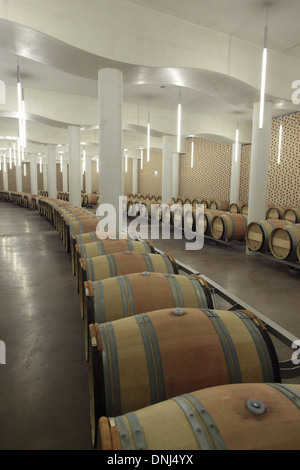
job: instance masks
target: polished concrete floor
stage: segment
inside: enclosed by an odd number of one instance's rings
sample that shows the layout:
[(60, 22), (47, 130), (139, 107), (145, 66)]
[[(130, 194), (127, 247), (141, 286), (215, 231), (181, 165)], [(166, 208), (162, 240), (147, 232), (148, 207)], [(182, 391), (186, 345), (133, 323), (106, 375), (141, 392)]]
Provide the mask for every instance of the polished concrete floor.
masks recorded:
[[(1, 262), (0, 281), (0, 339), (6, 343), (6, 365), (0, 365), (0, 449), (18, 449), (92, 449), (89, 415), (89, 400), (88, 367), (84, 355), (83, 323), (80, 317), (79, 300), (71, 270), (71, 262), (56, 231), (51, 224), (37, 213), (8, 203), (0, 202), (0, 258)], [(216, 244), (206, 238), (203, 249), (196, 251), (184, 251), (184, 240), (153, 240), (155, 246), (198, 271), (269, 318), (300, 339), (300, 306), (299, 271), (293, 271), (287, 266), (260, 255), (246, 255), (244, 245), (238, 242), (230, 245)], [(290, 359), (293, 350), (272, 337), (280, 361)], [(300, 377), (289, 380), (300, 384)], [(218, 308), (223, 308), (222, 300)]]

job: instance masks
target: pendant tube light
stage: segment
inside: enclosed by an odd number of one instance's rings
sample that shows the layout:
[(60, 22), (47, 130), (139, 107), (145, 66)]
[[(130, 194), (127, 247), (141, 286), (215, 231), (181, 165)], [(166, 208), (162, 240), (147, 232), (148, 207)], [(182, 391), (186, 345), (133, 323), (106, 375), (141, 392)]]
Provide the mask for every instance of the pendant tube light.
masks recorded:
[(40, 167), (40, 173), (42, 173), (42, 159), (41, 155), (39, 159), (40, 161), (39, 160)]
[(63, 172), (63, 157), (61, 153), (60, 158), (60, 168), (62, 174)]
[(267, 45), (268, 31), (268, 27), (266, 24), (265, 29), (264, 42), (264, 46), (262, 58), (262, 67), (261, 84), (260, 103), (259, 124), (259, 129), (263, 128), (264, 111), (265, 89), (266, 76), (267, 62)]
[(191, 147), (191, 168), (193, 168), (194, 162), (194, 138), (192, 138)]
[(282, 116), (281, 118), (279, 132), (279, 137), (278, 154), (278, 165), (280, 164), (281, 154), (282, 138)]
[(24, 175), (26, 178), (27, 172), (26, 167), (26, 163), (24, 163)]
[(84, 146), (83, 153), (83, 174), (85, 173), (86, 169), (86, 151)]
[(0, 171), (2, 171), (2, 158), (0, 154)]
[(5, 172), (7, 171), (6, 166), (6, 153), (4, 149), (3, 154), (3, 171)]
[(181, 90), (179, 90), (179, 100), (178, 107), (177, 126), (177, 153), (180, 153), (181, 143)]
[(25, 107), (24, 90), (25, 89), (22, 89), (22, 123), (23, 141), (23, 147), (26, 148), (27, 144), (26, 127)]
[(99, 157), (97, 157), (97, 172), (99, 175)]
[(236, 131), (235, 146), (235, 162), (239, 161), (238, 160), (238, 151), (239, 135), (239, 130), (237, 127)]
[(151, 161), (150, 160), (150, 117), (148, 113), (148, 117), (147, 132), (147, 162)]
[(12, 168), (12, 156), (11, 147), (11, 143), (9, 143), (9, 167), (11, 171)]
[(143, 149), (141, 149), (141, 170), (143, 170), (143, 153), (144, 153)]
[(22, 147), (23, 143), (23, 129), (22, 110), (22, 88), (20, 78), (20, 73), (19, 64), (17, 67), (17, 89), (18, 105), (19, 125), (19, 132), (20, 144)]
[(18, 165), (17, 164), (16, 157), (16, 146), (14, 141), (13, 144), (13, 148), (14, 162), (14, 166)]

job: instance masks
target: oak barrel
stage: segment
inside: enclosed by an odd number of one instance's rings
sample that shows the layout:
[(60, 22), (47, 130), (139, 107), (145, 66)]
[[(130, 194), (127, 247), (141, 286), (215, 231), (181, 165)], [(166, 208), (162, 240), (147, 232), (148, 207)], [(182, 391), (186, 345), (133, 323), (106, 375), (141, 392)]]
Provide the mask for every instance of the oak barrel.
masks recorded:
[(86, 310), (87, 314), (84, 316), (86, 348), (86, 357), (88, 360), (88, 325), (91, 323), (104, 323), (108, 321), (112, 321), (148, 311), (163, 309), (169, 307), (213, 308), (214, 304), (209, 287), (202, 277), (197, 275), (188, 276), (184, 275), (177, 275), (154, 272), (145, 272), (143, 273), (134, 273), (110, 278), (99, 281), (90, 281), (85, 283), (85, 294), (87, 303)]
[(178, 267), (174, 258), (168, 254), (162, 254), (142, 253), (126, 251), (124, 252), (109, 254), (87, 259), (83, 258), (80, 260), (81, 266), (80, 268), (82, 271), (80, 275), (79, 290), (81, 310), (81, 314), (83, 317), (86, 310), (84, 294), (84, 285), (85, 281), (96, 281), (125, 274), (147, 272), (157, 272), (173, 274), (178, 274)]
[(234, 203), (230, 204), (229, 211), (232, 213), (242, 213), (242, 209), (246, 204), (246, 202), (236, 202), (238, 203)]
[(269, 238), (272, 231), (277, 227), (283, 227), (291, 224), (290, 222), (278, 219), (270, 219), (257, 222), (251, 222), (247, 227), (245, 235), (246, 244), (251, 251), (259, 251), (264, 252), (269, 251)]
[[(102, 415), (112, 417), (140, 409), (161, 401), (167, 400), (180, 394), (225, 384), (250, 383), (259, 383), (281, 381), (278, 361), (272, 342), (264, 325), (249, 311), (226, 311), (188, 308), (184, 307), (151, 311), (111, 322), (91, 324), (89, 328), (92, 348), (90, 363), (90, 384), (95, 386), (91, 389), (91, 423), (94, 427)], [(101, 397), (96, 393), (102, 389)]]
[(243, 451), (294, 450), (300, 450), (300, 415), (299, 411), (300, 389), (300, 384), (262, 383), (243, 383), (239, 384), (227, 384), (187, 393), (133, 412), (118, 416), (113, 419), (103, 416), (99, 421), (99, 449), (108, 450), (197, 450), (239, 450)]
[(270, 205), (267, 209), (266, 214), (266, 218), (269, 219), (284, 219), (284, 215), (286, 211), (292, 209), (290, 208), (292, 207), (288, 206)]
[(297, 246), (300, 239), (300, 224), (294, 224), (279, 228), (275, 228), (271, 233), (269, 239), (269, 244), (270, 250), (274, 257), (278, 259), (284, 260), (295, 261), (297, 260)]
[(220, 240), (240, 240), (244, 238), (247, 226), (247, 217), (242, 214), (227, 213), (225, 214), (216, 216), (211, 220), (210, 229), (213, 238)]
[(284, 220), (289, 221), (296, 224), (300, 223), (300, 208), (293, 208), (286, 210), (286, 211), (284, 215)]
[(227, 211), (229, 210), (229, 205), (228, 201), (219, 199), (214, 199), (211, 201), (210, 208), (210, 209), (214, 210), (218, 210)]
[(126, 251), (143, 253), (154, 253), (154, 246), (151, 242), (147, 241), (142, 241), (132, 240), (125, 238), (127, 239), (118, 239), (110, 240), (112, 239), (101, 240), (83, 245), (75, 245), (76, 253), (76, 257), (78, 261), (77, 269), (75, 270), (76, 280), (76, 284), (78, 288), (80, 283), (83, 281), (80, 278), (82, 271), (79, 264), (81, 258), (93, 258), (99, 256), (106, 255), (119, 252), (124, 252)]

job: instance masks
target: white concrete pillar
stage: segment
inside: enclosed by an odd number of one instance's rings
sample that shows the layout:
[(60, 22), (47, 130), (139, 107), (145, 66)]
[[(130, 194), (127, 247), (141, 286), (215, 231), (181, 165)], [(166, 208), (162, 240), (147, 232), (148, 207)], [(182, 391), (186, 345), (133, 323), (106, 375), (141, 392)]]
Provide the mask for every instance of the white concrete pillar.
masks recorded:
[(133, 160), (132, 171), (132, 194), (138, 194), (138, 159), (134, 158)]
[(172, 197), (177, 198), (179, 195), (179, 172), (180, 154), (178, 153), (173, 153), (173, 160), (172, 179)]
[(116, 69), (101, 69), (98, 73), (98, 100), (99, 122), (99, 152), (100, 160), (99, 187), (99, 199), (102, 204), (111, 204), (115, 207), (116, 215), (116, 229), (119, 230), (119, 196), (123, 196), (124, 190), (124, 183), (123, 179), (124, 171), (122, 118), (123, 96), (123, 73)]
[(47, 144), (48, 165), (48, 197), (56, 199), (57, 197), (57, 190), (56, 169), (56, 156), (55, 145), (51, 144)]
[(8, 171), (9, 165), (7, 160), (5, 156), (3, 156), (3, 189), (6, 191), (8, 191)]
[(70, 204), (76, 207), (81, 207), (81, 169), (80, 146), (80, 128), (77, 126), (69, 126), (69, 200)]
[(232, 146), (232, 160), (231, 175), (230, 198), (230, 204), (236, 203), (239, 202), (240, 180), (241, 155), (241, 145), (240, 143), (236, 144), (235, 142)]
[(33, 194), (37, 195), (38, 193), (37, 173), (37, 156), (35, 155), (30, 155), (30, 170), (31, 190), (31, 194)]
[(260, 107), (259, 103), (255, 103), (253, 109), (252, 145), (251, 156), (249, 189), (248, 212), (248, 224), (255, 221), (265, 220), (266, 216), (267, 202), (268, 180), (269, 160), (271, 133), (272, 111), (272, 103), (266, 101), (264, 108), (264, 124), (262, 129), (259, 129), (259, 111)]
[(92, 192), (92, 162), (91, 157), (87, 156), (86, 157), (86, 162), (85, 181), (85, 189), (87, 194), (91, 194)]
[(43, 163), (43, 189), (44, 191), (48, 191), (48, 165), (47, 163)]
[(174, 138), (167, 136), (163, 136), (163, 145), (162, 168), (162, 203), (166, 204), (171, 203), (172, 199), (173, 173), (173, 154)]
[(63, 175), (63, 192), (68, 192), (68, 162), (66, 158), (63, 158), (62, 165)]
[(18, 192), (22, 192), (22, 165), (19, 166), (17, 162), (16, 169), (16, 191)]

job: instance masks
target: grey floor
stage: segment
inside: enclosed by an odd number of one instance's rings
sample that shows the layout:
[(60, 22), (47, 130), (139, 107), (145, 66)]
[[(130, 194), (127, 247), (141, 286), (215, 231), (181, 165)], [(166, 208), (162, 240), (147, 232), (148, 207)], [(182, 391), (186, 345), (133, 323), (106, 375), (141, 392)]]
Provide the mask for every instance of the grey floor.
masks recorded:
[[(0, 258), (1, 262), (0, 281), (0, 339), (6, 343), (6, 365), (0, 365), (0, 450), (43, 449), (92, 449), (89, 415), (89, 400), (88, 367), (84, 355), (83, 323), (80, 317), (79, 300), (71, 270), (71, 262), (56, 231), (51, 224), (36, 212), (0, 201)], [(200, 272), (300, 339), (300, 306), (299, 271), (291, 271), (288, 266), (275, 262), (269, 258), (258, 255), (246, 255), (244, 245), (238, 242), (227, 246), (206, 240), (203, 249), (196, 251), (184, 251), (184, 240), (152, 240), (157, 247)], [(280, 361), (290, 359), (293, 350), (272, 337)], [(299, 377), (289, 381), (300, 383)]]

